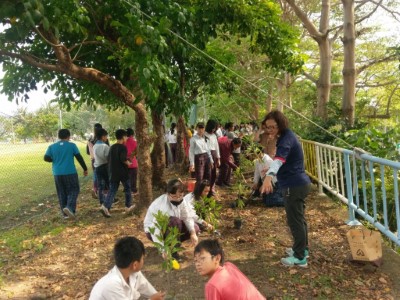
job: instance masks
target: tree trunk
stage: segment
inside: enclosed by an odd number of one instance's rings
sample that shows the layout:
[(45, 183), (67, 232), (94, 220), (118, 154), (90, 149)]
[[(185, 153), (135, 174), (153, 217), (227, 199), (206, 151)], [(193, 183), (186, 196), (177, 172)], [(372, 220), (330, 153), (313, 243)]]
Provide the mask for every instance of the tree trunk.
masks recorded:
[(319, 49), (320, 61), (320, 72), (319, 77), (316, 84), (318, 97), (317, 108), (316, 114), (325, 121), (328, 116), (327, 109), (327, 105), (329, 101), (331, 88), (331, 74), (332, 56), (331, 43), (327, 36), (322, 37), (317, 40)]
[(146, 117), (147, 115), (146, 109), (142, 103), (140, 103), (135, 106), (136, 118), (135, 126), (136, 132), (136, 136), (138, 144), (137, 150), (138, 166), (138, 178), (140, 191), (138, 205), (137, 209), (140, 211), (144, 208), (147, 208), (153, 199), (151, 180), (152, 168), (150, 156), (150, 148), (152, 139), (149, 135), (149, 125)]
[(291, 108), (292, 106), (292, 99), (291, 94), (289, 90), (290, 87), (292, 83), (291, 77), (290, 73), (285, 72), (285, 87), (286, 101), (286, 105)]
[(156, 135), (151, 154), (152, 170), (152, 182), (153, 186), (160, 188), (164, 187), (163, 186), (164, 181), (165, 165), (165, 141), (164, 137), (165, 133), (165, 130), (163, 126), (163, 116), (152, 110), (152, 114), (153, 129)]
[(285, 96), (284, 89), (284, 85), (282, 81), (283, 80), (277, 79), (276, 81), (278, 92), (278, 97), (279, 101), (277, 101), (276, 109), (282, 112), (283, 112), (284, 107), (283, 103), (285, 103)]
[(267, 113), (271, 111), (272, 109), (273, 95), (273, 91), (271, 87), (268, 92), (268, 95), (266, 101), (266, 109)]
[(344, 64), (342, 74), (343, 72), (343, 89), (342, 112), (345, 121), (350, 128), (354, 125), (355, 107), (355, 85), (356, 79), (355, 56), (355, 37), (354, 14), (354, 0), (342, 0), (343, 7), (344, 13), (344, 22), (343, 26), (344, 30), (344, 36), (342, 40), (344, 47)]
[(330, 6), (330, 0), (321, 0), (321, 14), (319, 28), (317, 29), (312, 22), (307, 13), (302, 10), (300, 6), (297, 5), (295, 0), (286, 0), (286, 1), (294, 11), (296, 15), (301, 21), (303, 25), (311, 37), (318, 43), (320, 58), (320, 71), (318, 80), (316, 80), (318, 102), (316, 114), (323, 119), (326, 120), (328, 116), (327, 111), (327, 104), (330, 98), (331, 80), (331, 73), (332, 55), (331, 46), (332, 42), (329, 38), (329, 14), (331, 13)]
[(177, 138), (176, 161), (177, 161), (176, 165), (179, 171), (183, 173), (183, 174), (187, 173), (188, 169), (188, 163), (187, 158), (185, 152), (184, 143), (184, 139), (186, 139), (186, 142), (189, 143), (189, 139), (187, 134), (187, 130), (183, 116), (180, 116), (177, 120)]

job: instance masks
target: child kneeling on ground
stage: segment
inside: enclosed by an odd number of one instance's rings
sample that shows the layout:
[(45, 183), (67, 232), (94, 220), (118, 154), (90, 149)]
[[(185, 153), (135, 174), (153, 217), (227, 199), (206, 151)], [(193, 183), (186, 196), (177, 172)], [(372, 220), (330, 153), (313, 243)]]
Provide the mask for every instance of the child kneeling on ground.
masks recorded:
[(277, 207), (284, 206), (284, 203), (282, 193), (278, 183), (275, 177), (274, 187), (273, 192), (269, 194), (261, 194), (259, 190), (262, 184), (262, 179), (265, 175), (269, 167), (273, 160), (269, 155), (265, 154), (262, 150), (258, 149), (258, 151), (256, 152), (254, 177), (252, 189), (254, 190), (253, 195), (255, 197), (262, 196), (263, 203), (268, 207), (272, 207), (277, 206)]

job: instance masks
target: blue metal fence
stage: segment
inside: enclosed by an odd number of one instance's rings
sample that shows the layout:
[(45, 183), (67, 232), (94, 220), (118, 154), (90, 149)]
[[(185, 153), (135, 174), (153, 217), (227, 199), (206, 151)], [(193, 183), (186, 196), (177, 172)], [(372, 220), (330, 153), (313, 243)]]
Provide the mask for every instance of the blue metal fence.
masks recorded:
[(337, 197), (348, 206), (349, 219), (347, 224), (352, 225), (357, 224), (356, 213), (379, 230), (391, 240), (395, 243), (400, 246), (400, 218), (399, 195), (399, 177), (400, 163), (372, 156), (361, 152), (356, 149), (354, 151), (306, 140), (301, 140), (305, 157), (305, 163), (306, 171), (311, 178), (318, 182), (319, 190), (321, 194), (324, 188)]

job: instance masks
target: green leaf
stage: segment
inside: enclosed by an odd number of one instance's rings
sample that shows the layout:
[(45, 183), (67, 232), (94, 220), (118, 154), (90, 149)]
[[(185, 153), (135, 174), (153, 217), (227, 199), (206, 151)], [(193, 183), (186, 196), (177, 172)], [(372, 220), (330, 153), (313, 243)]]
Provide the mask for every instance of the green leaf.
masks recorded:
[(48, 20), (45, 16), (42, 21), (44, 29), (47, 31), (50, 29), (50, 25)]
[(144, 68), (143, 70), (143, 74), (146, 79), (149, 79), (151, 75), (151, 73), (149, 69), (148, 68)]

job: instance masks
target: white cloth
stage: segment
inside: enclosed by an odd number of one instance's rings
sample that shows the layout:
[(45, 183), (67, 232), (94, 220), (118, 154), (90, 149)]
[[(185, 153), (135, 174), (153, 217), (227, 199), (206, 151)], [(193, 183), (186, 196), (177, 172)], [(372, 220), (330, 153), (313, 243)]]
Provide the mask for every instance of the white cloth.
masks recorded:
[(117, 266), (113, 266), (115, 267), (112, 269), (94, 285), (90, 295), (89, 300), (135, 300), (140, 299), (141, 295), (148, 299), (157, 292), (155, 289), (140, 271), (134, 273), (129, 276), (129, 284), (126, 282)]
[(171, 144), (176, 143), (177, 143), (177, 140), (176, 129), (175, 129), (173, 134), (171, 134), (171, 130), (170, 132), (169, 130), (166, 136), (167, 138), (167, 142)]
[(194, 221), (191, 215), (190, 209), (184, 200), (179, 206), (172, 205), (168, 198), (168, 194), (163, 194), (152, 202), (147, 211), (146, 215), (144, 219), (144, 230), (146, 233), (150, 233), (150, 228), (155, 228), (154, 236), (153, 234), (151, 234), (153, 242), (163, 243), (155, 236), (159, 235), (159, 230), (155, 227), (156, 221), (155, 216), (159, 210), (160, 211), (169, 216), (177, 217), (182, 220), (185, 224), (189, 232), (194, 232)]
[(195, 201), (196, 201), (193, 193), (188, 193), (188, 194), (184, 196), (183, 200), (186, 202), (190, 212), (191, 217), (192, 217), (194, 222), (197, 223), (201, 224), (203, 223), (203, 219), (200, 218), (196, 213), (194, 206)]
[(215, 150), (217, 155), (217, 158), (220, 158), (220, 154), (218, 142), (217, 135), (215, 134), (210, 134), (207, 132), (205, 132), (205, 136), (207, 137), (207, 144), (210, 151)]
[(107, 164), (108, 162), (108, 157), (110, 146), (103, 142), (95, 142), (97, 143), (93, 146), (94, 162), (94, 167), (98, 167), (104, 164)]
[(266, 172), (269, 168), (273, 160), (269, 155), (265, 154), (263, 154), (263, 156), (261, 160), (256, 158), (255, 163), (254, 180), (252, 181), (256, 184), (258, 184), (259, 180), (264, 177), (264, 176)]
[(218, 128), (215, 133), (217, 135), (217, 139), (218, 138), (223, 136), (223, 132), (222, 132), (221, 128)]
[(195, 155), (207, 153), (211, 163), (212, 164), (214, 163), (211, 154), (210, 149), (209, 149), (204, 136), (202, 137), (198, 135), (194, 135), (190, 140), (189, 157), (190, 165), (194, 167), (194, 157)]

